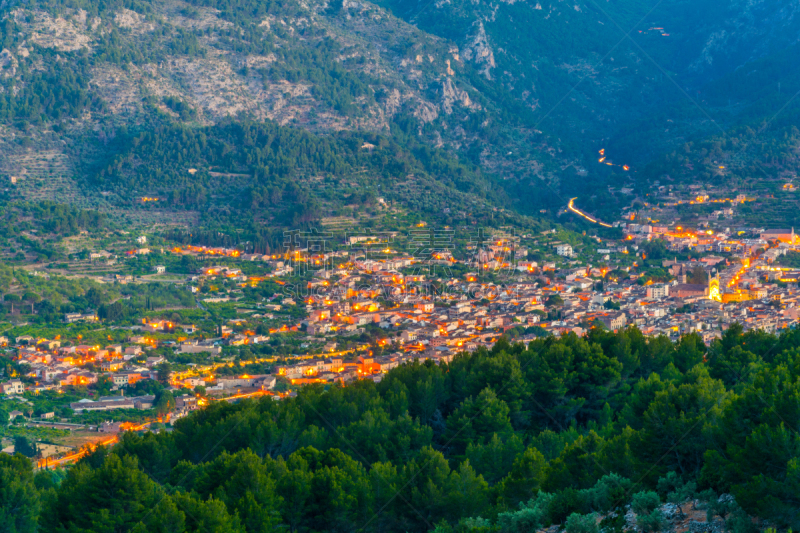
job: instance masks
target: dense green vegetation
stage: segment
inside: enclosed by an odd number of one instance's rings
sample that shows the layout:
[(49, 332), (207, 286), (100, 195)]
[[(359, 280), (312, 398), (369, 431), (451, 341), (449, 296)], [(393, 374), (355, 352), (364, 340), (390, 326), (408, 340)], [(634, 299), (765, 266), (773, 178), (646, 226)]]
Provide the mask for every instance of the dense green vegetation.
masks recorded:
[(36, 324), (62, 324), (65, 313), (97, 312), (99, 318), (116, 322), (130, 320), (141, 313), (166, 308), (193, 308), (196, 302), (190, 291), (183, 287), (158, 283), (126, 284), (105, 284), (86, 278), (68, 278), (56, 275), (49, 277), (33, 275), (24, 270), (16, 270), (5, 265), (0, 265), (0, 290), (3, 294), (0, 310), (0, 316), (4, 316), (15, 307), (25, 306), (36, 313), (31, 319)]
[(25, 88), (17, 94), (13, 89), (10, 81), (3, 84), (4, 90), (0, 99), (0, 120), (16, 122), (18, 126), (25, 128), (29, 124), (37, 124), (42, 122), (44, 118), (58, 120), (65, 116), (76, 117), (86, 111), (102, 111), (105, 104), (100, 98), (89, 93), (87, 84), (88, 78), (87, 74), (88, 64), (84, 59), (78, 60), (75, 66), (63, 66), (52, 58), (44, 55), (43, 59), (48, 68), (43, 72), (32, 72), (25, 77)]
[(68, 205), (48, 202), (38, 203), (10, 203), (0, 207), (0, 230), (5, 238), (18, 236), (21, 232), (32, 231), (59, 237), (68, 237), (76, 235), (82, 231), (93, 232), (102, 231), (108, 227), (108, 217), (104, 214), (96, 211), (79, 209)]
[[(451, 195), (450, 210), (474, 213), (484, 199), (528, 214), (555, 213), (568, 197), (580, 194), (584, 209), (611, 218), (628, 199), (607, 190), (635, 178), (643, 195), (655, 181), (698, 174), (705, 180), (735, 187), (778, 180), (792, 166), (795, 140), (792, 132), (761, 132), (761, 126), (792, 125), (797, 104), (789, 97), (800, 88), (796, 47), (789, 38), (797, 24), (790, 16), (767, 26), (762, 14), (781, 6), (770, 0), (755, 11), (731, 1), (689, 3), (675, 0), (657, 5), (635, 0), (600, 5), (552, 6), (538, 9), (524, 3), (491, 6), (459, 2), (432, 6), (404, 0), (389, 0), (379, 3), (424, 32), (390, 20), (392, 58), (410, 61), (427, 54), (436, 63), (418, 65), (425, 72), (442, 62), (445, 49), (459, 48), (452, 85), (467, 92), (479, 108), (450, 110), (425, 124), (404, 109), (388, 118), (388, 149), (353, 156), (355, 139), (374, 144), (375, 136), (352, 134), (301, 140), (292, 129), (273, 138), (285, 151), (255, 154), (226, 123), (198, 128), (211, 117), (189, 96), (157, 96), (145, 90), (135, 103), (136, 128), (122, 129), (91, 80), (109, 65), (123, 70), (148, 68), (177, 60), (191, 62), (224, 52), (236, 77), (273, 90), (285, 83), (308, 85), (314, 102), (308, 116), (292, 119), (294, 124), (316, 128), (318, 115), (331, 112), (346, 119), (346, 129), (357, 130), (358, 120), (370, 117), (399, 83), (378, 73), (372, 58), (347, 34), (351, 9), (336, 1), (310, 19), (308, 6), (294, 2), (239, 0), (193, 0), (165, 17), (163, 4), (149, 0), (37, 0), (33, 10), (0, 21), (0, 41), (14, 56), (1, 80), (0, 121), (24, 133), (14, 142), (29, 146), (39, 131), (51, 131), (77, 141), (71, 149), (94, 185), (117, 192), (107, 202), (130, 209), (136, 192), (163, 194), (174, 208), (202, 210), (204, 225), (217, 228), (233, 222), (232, 205), (248, 207), (240, 225), (304, 224), (324, 216), (350, 215), (342, 206), (371, 204), (352, 202), (354, 189), (372, 198), (390, 195), (406, 175), (428, 180), (399, 197), (407, 208), (435, 214), (446, 208), (436, 197), (456, 191), (477, 197), (466, 202), (461, 194)], [(41, 46), (24, 37), (47, 13), (75, 22), (79, 8), (98, 23), (75, 23), (91, 40), (91, 47), (68, 51)], [(699, 66), (709, 32), (747, 15), (756, 29), (752, 35), (732, 35), (730, 45)], [(632, 163), (636, 172), (595, 165), (597, 149), (605, 146), (616, 163)], [(114, 20), (123, 9), (131, 10), (149, 29), (140, 32)], [(435, 106), (442, 97), (439, 78), (419, 89)], [(457, 156), (426, 148), (441, 138), (460, 149)], [(303, 182), (295, 189), (286, 185), (300, 177), (326, 180), (322, 189)], [(86, 118), (102, 127), (89, 134), (72, 128)], [(487, 158), (486, 145), (507, 154), (504, 163)], [(495, 65), (489, 69), (483, 52), (474, 43), (485, 40)], [(787, 223), (796, 210), (769, 204)], [(212, 149), (207, 159), (196, 155), (204, 136)], [(723, 160), (737, 160), (728, 174), (714, 171)], [(171, 163), (177, 161), (202, 171), (196, 178)], [(230, 121), (253, 129), (245, 112)], [(223, 162), (215, 146), (234, 153)], [(226, 175), (210, 181), (203, 170)], [(96, 200), (100, 188), (89, 188), (86, 195)], [(135, 143), (142, 148), (121, 149), (121, 142)], [(218, 24), (205, 24), (211, 9)], [(452, 42), (426, 38), (425, 31)], [(722, 139), (708, 137), (731, 129)], [(355, 32), (367, 41), (375, 35)], [(530, 178), (548, 176), (547, 184)], [(619, 40), (623, 28), (631, 38)], [(249, 174), (250, 180), (228, 174)], [(25, 42), (25, 56), (17, 50)]]
[(622, 506), (631, 503), (641, 529), (658, 532), (666, 522), (657, 505), (667, 501), (681, 505), (696, 497), (711, 517), (723, 517), (730, 531), (744, 532), (767, 526), (798, 528), (797, 471), (800, 443), (796, 427), (800, 381), (797, 330), (778, 337), (733, 326), (707, 349), (695, 334), (674, 344), (665, 338), (646, 338), (634, 328), (614, 334), (596, 328), (586, 337), (543, 338), (525, 346), (501, 341), (492, 349), (459, 356), (449, 365), (411, 364), (392, 370), (378, 385), (366, 380), (346, 387), (307, 386), (293, 399), (248, 401), (233, 405), (215, 404), (179, 422), (172, 433), (126, 434), (114, 449), (100, 449), (70, 470), (59, 484), (45, 471), (34, 476), (15, 459), (5, 458), (5, 468), (18, 472), (3, 484), (13, 483), (27, 498), (2, 500), (5, 511), (20, 505), (14, 516), (40, 525), (43, 531), (152, 531), (269, 531), (282, 526), (291, 531), (529, 531), (551, 524), (563, 524), (572, 532), (594, 512), (605, 518), (604, 526), (619, 532)]
[[(408, 196), (393, 187), (411, 173), (468, 194), (486, 194), (485, 178), (479, 169), (440, 150), (432, 149), (407, 137), (403, 143), (379, 135), (344, 133), (336, 136), (322, 137), (297, 128), (283, 127), (273, 123), (244, 122), (228, 120), (214, 127), (194, 128), (172, 123), (161, 123), (142, 131), (120, 131), (106, 147), (107, 158), (98, 167), (88, 170), (88, 186), (95, 190), (112, 190), (129, 203), (136, 203), (136, 194), (161, 195), (169, 205), (217, 210), (245, 208), (263, 218), (272, 219), (277, 217), (289, 224), (307, 223), (321, 216), (319, 194), (314, 192), (306, 179), (320, 174), (328, 176), (330, 187), (336, 187), (336, 180), (348, 178), (360, 180), (357, 175), (366, 172), (373, 176), (370, 195), (361, 199), (352, 192), (349, 201), (374, 204), (375, 184), (381, 185), (387, 196), (412, 205), (418, 198)], [(363, 148), (365, 144), (374, 146), (375, 150)]]

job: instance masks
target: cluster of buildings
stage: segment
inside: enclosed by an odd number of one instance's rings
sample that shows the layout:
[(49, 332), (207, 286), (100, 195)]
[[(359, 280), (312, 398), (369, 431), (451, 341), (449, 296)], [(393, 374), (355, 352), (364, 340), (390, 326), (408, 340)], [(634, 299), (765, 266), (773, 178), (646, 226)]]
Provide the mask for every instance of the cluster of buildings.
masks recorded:
[(84, 399), (70, 403), (70, 408), (77, 414), (86, 412), (105, 411), (119, 409), (150, 409), (154, 406), (155, 399), (155, 395), (133, 396), (127, 396), (122, 395), (118, 396), (101, 397), (96, 400)]
[[(9, 347), (15, 351), (15, 362), (29, 366), (27, 377), (35, 380), (33, 385), (27, 384), (17, 376), (0, 383), (0, 393), (10, 396), (18, 396), (28, 392), (38, 393), (47, 390), (59, 390), (67, 386), (87, 386), (97, 383), (100, 376), (107, 376), (111, 381), (111, 391), (119, 391), (121, 395), (95, 400), (84, 399), (69, 406), (77, 413), (118, 409), (152, 409), (152, 396), (136, 397), (123, 395), (127, 387), (143, 380), (164, 378), (159, 373), (159, 365), (167, 360), (161, 356), (149, 356), (144, 352), (158, 344), (147, 337), (135, 334), (129, 340), (136, 344), (131, 346), (111, 345), (105, 347), (84, 345), (70, 346), (61, 346), (61, 341), (21, 336)], [(269, 390), (275, 386), (276, 377), (270, 374), (234, 376), (219, 375), (212, 379), (192, 377), (183, 378), (172, 371), (169, 382), (177, 389), (192, 388), (201, 385), (212, 391), (228, 391), (245, 388)], [(226, 341), (226, 337), (208, 340), (187, 340), (179, 343), (169, 342), (177, 354), (194, 353), (206, 353), (212, 356), (221, 354), (221, 343)], [(149, 320), (145, 327), (150, 329), (170, 326), (165, 322)], [(240, 334), (232, 334), (227, 337), (228, 344), (236, 344)], [(212, 366), (231, 366), (226, 361)], [(87, 370), (88, 362), (93, 370)]]
[[(118, 389), (157, 376), (162, 357), (146, 357), (142, 350), (155, 345), (148, 333), (181, 329), (188, 336), (169, 343), (177, 354), (222, 355), (222, 345), (259, 344), (288, 331), (305, 335), (307, 353), (298, 353), (294, 364), (275, 364), (272, 375), (201, 377), (202, 371), (175, 377), (173, 386), (192, 388), (199, 385), (218, 390), (271, 390), (279, 378), (294, 384), (380, 378), (386, 371), (412, 359), (427, 359), (436, 363), (449, 361), (458, 353), (491, 346), (503, 334), (524, 342), (546, 334), (581, 334), (598, 327), (614, 330), (636, 325), (646, 335), (665, 335), (673, 339), (697, 331), (709, 343), (733, 323), (774, 332), (797, 324), (800, 271), (776, 266), (776, 260), (799, 245), (794, 229), (736, 231), (688, 230), (673, 225), (622, 223), (623, 242), (603, 244), (594, 254), (597, 266), (583, 264), (572, 244), (548, 241), (559, 262), (532, 261), (518, 238), (500, 238), (469, 245), (465, 259), (455, 259), (451, 245), (423, 249), (423, 255), (392, 251), (388, 241), (370, 241), (371, 237), (349, 237), (348, 245), (378, 245), (367, 253), (296, 248), (280, 256), (234, 254), (234, 250), (188, 247), (178, 252), (267, 261), (273, 270), (262, 277), (248, 276), (235, 266), (209, 266), (188, 281), (203, 285), (225, 280), (232, 291), (204, 298), (207, 302), (237, 299), (236, 290), (255, 285), (270, 275), (285, 287), (283, 295), (259, 305), (265, 312), (249, 317), (275, 319), (282, 307), (305, 307), (305, 319), (269, 329), (269, 336), (241, 327), (245, 320), (219, 326), (214, 339), (192, 339), (196, 327), (146, 319), (135, 328), (141, 333), (129, 339), (137, 346), (62, 346), (59, 340), (16, 338), (17, 360), (29, 364), (38, 389), (95, 383), (100, 373), (108, 374)], [(652, 270), (656, 262), (646, 256), (647, 242), (661, 238), (670, 250), (690, 249), (705, 253), (695, 260), (659, 260), (657, 267), (666, 274), (659, 279), (637, 267), (640, 259)], [(372, 340), (355, 348), (337, 351), (338, 344), (367, 332)], [(0, 385), (5, 394), (19, 394), (20, 382), (14, 379)], [(97, 372), (82, 368), (91, 361)], [(93, 320), (75, 315), (74, 320)], [(83, 409), (104, 407), (84, 405)]]
[[(21, 395), (26, 391), (39, 392), (46, 390), (58, 390), (66, 386), (86, 386), (97, 383), (101, 375), (107, 375), (112, 383), (111, 390), (122, 391), (141, 380), (160, 378), (158, 366), (167, 360), (161, 356), (146, 356), (141, 345), (126, 346), (110, 345), (105, 347), (84, 345), (72, 346), (62, 346), (60, 341), (25, 336), (18, 338), (15, 344), (10, 347), (16, 350), (15, 360), (30, 367), (28, 377), (35, 378), (35, 385), (26, 386), (18, 376), (0, 384), (0, 392), (8, 396)], [(273, 375), (227, 376), (222, 375), (210, 381), (197, 378), (171, 379), (172, 384), (178, 388), (193, 388), (198, 385), (207, 386), (209, 390), (230, 390), (243, 388), (272, 389), (276, 383)], [(146, 397), (114, 396), (92, 402), (84, 400), (70, 407), (77, 412), (128, 408), (147, 409), (152, 408), (152, 398)], [(220, 338), (208, 341), (189, 340), (173, 345), (177, 353), (207, 353), (213, 356), (221, 353)], [(144, 345), (145, 350), (149, 348), (147, 337), (133, 336), (130, 340)], [(86, 370), (87, 363), (96, 370)], [(149, 322), (148, 327), (156, 326), (156, 322)], [(236, 337), (231, 335), (230, 342), (236, 342)]]
[[(627, 275), (621, 280), (608, 275), (608, 267), (577, 266), (557, 269), (555, 265), (515, 260), (502, 282), (483, 281), (482, 269), (456, 277), (404, 273), (391, 261), (355, 261), (315, 273), (302, 295), (284, 299), (284, 303), (305, 303), (308, 317), (300, 326), (308, 335), (327, 341), (331, 352), (335, 352), (335, 340), (373, 326), (383, 333), (381, 356), (361, 356), (353, 363), (344, 363), (337, 357), (323, 358), (277, 367), (275, 372), (297, 383), (354, 379), (383, 373), (406, 360), (423, 357), (436, 361), (448, 361), (457, 353), (490, 345), (513, 329), (513, 337), (527, 340), (548, 332), (557, 335), (573, 332), (582, 336), (589, 328), (600, 327), (615, 330), (634, 325), (648, 335), (665, 335), (675, 340), (687, 333), (698, 332), (708, 344), (733, 323), (741, 323), (746, 328), (773, 332), (796, 325), (800, 308), (800, 293), (797, 289), (800, 271), (774, 266), (773, 249), (785, 252), (796, 248), (793, 230), (764, 231), (764, 245), (754, 255), (745, 257), (708, 255), (692, 261), (662, 260), (661, 267), (669, 273), (662, 283), (640, 280), (636, 268), (624, 267)], [(640, 234), (628, 233), (630, 250), (637, 255)], [(498, 259), (491, 250), (478, 266)], [(655, 235), (669, 236), (665, 229), (657, 226)], [(574, 251), (561, 248), (557, 253), (571, 256)], [(691, 278), (701, 274), (702, 282)], [(464, 262), (471, 268), (476, 262)]]
[(390, 354), (377, 356), (367, 355), (360, 355), (353, 361), (345, 363), (341, 357), (336, 357), (313, 359), (290, 365), (277, 365), (273, 371), (275, 375), (287, 379), (292, 385), (299, 385), (322, 382), (333, 382), (346, 383), (360, 379), (370, 379), (377, 382), (381, 380), (383, 374), (404, 363), (416, 360), (431, 360), (437, 364), (450, 361), (455, 353), (407, 353), (397, 352)]
[(623, 223), (621, 227), (626, 237), (627, 244), (635, 246), (654, 239), (660, 239), (665, 241), (669, 250), (677, 252), (689, 250), (704, 253), (732, 253), (738, 255), (751, 255), (761, 250), (769, 249), (769, 258), (773, 260), (800, 245), (800, 237), (795, 233), (793, 228), (788, 229), (728, 228), (718, 231), (704, 227), (696, 229), (686, 229), (680, 226), (671, 227), (663, 225), (631, 223)]
[[(164, 357), (149, 357), (141, 364), (135, 361), (140, 360), (143, 353), (141, 346), (110, 345), (105, 347), (84, 345), (63, 346), (60, 340), (19, 336), (11, 347), (16, 350), (16, 361), (21, 364), (26, 364), (30, 369), (29, 376), (36, 379), (35, 385), (28, 388), (34, 392), (49, 390), (57, 390), (65, 386), (86, 386), (96, 383), (100, 374), (107, 374), (113, 382), (115, 388), (125, 387), (143, 379), (155, 379), (157, 375), (156, 365), (164, 361)], [(25, 390), (20, 379), (12, 379), (0, 385), (6, 395), (21, 395)], [(85, 369), (90, 362), (95, 371)]]

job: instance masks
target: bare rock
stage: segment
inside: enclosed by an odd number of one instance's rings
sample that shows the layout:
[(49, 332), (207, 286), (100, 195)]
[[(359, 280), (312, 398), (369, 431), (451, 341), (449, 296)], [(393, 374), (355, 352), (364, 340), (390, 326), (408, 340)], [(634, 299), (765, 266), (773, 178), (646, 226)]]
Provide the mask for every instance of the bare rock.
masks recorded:
[(479, 108), (480, 106), (472, 102), (467, 92), (457, 87), (453, 84), (452, 79), (448, 77), (442, 82), (442, 109), (448, 115), (452, 113), (452, 108), (454, 103), (459, 103), (466, 108), (473, 109)]
[(8, 49), (3, 49), (0, 53), (0, 75), (3, 77), (13, 77), (16, 73), (18, 64), (17, 60)]
[[(26, 11), (18, 9), (11, 13), (17, 25), (29, 36), (30, 41), (44, 48), (51, 48), (63, 51), (73, 51), (90, 46), (91, 38), (83, 31), (70, 21), (59, 16), (55, 18), (45, 11)], [(29, 13), (33, 15), (32, 21), (25, 15)]]
[(388, 95), (384, 103), (384, 111), (387, 116), (392, 116), (397, 113), (401, 105), (401, 94), (398, 89), (393, 89)]
[(114, 22), (120, 27), (129, 29), (136, 33), (145, 33), (155, 29), (155, 25), (147, 22), (144, 16), (134, 11), (127, 9), (122, 9), (121, 11), (115, 14)]
[(478, 21), (472, 26), (476, 28), (474, 35), (466, 45), (463, 51), (463, 56), (465, 60), (472, 61), (479, 66), (479, 71), (488, 79), (492, 79), (491, 70), (496, 66), (493, 52), (488, 42), (488, 38), (482, 21)]
[(418, 106), (414, 112), (414, 116), (424, 123), (428, 123), (433, 121), (438, 118), (438, 111), (436, 107), (432, 104), (427, 102), (420, 102)]

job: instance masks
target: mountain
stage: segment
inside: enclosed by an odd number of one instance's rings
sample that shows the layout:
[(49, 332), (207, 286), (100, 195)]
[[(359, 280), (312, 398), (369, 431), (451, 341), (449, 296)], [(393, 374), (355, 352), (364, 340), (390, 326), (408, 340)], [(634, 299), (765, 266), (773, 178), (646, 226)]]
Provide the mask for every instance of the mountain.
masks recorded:
[[(562, 199), (577, 194), (594, 196), (597, 207), (616, 202), (604, 192), (607, 187), (635, 181), (648, 188), (658, 177), (631, 174), (689, 142), (736, 133), (749, 124), (756, 130), (766, 121), (797, 108), (793, 97), (800, 88), (796, 50), (800, 29), (796, 4), (778, 1), (649, 1), (495, 2), (380, 0), (393, 13), (430, 33), (455, 42), (461, 54), (502, 97), (530, 107), (531, 115), (519, 116), (524, 125), (546, 132), (565, 160), (574, 162), (553, 173)], [(525, 195), (533, 203), (537, 183), (518, 171), (514, 174), (515, 198)], [(600, 148), (614, 167), (606, 168), (596, 164)], [(622, 170), (623, 163), (632, 169), (631, 173)]]
[[(688, 144), (705, 142), (792, 115), (797, 101), (790, 98), (799, 90), (797, 6), (782, 1), (639, 0), (550, 2), (380, 1), (132, 0), (43, 0), (3, 3), (0, 93), (0, 170), (11, 182), (6, 199), (47, 200), (94, 208), (131, 219), (183, 225), (240, 225), (284, 227), (321, 220), (369, 220), (386, 214), (437, 217), (448, 222), (494, 220), (496, 208), (505, 209), (505, 217), (530, 226), (538, 216), (557, 214), (570, 196), (582, 195), (582, 205), (613, 215), (623, 201), (608, 190), (628, 183), (646, 192), (661, 178), (659, 161)], [(613, 166), (596, 164), (600, 148)]]
[(441, 149), (445, 141), (421, 143), (416, 136), (432, 119), (450, 125), (453, 140), (465, 136), (464, 121), (485, 121), (486, 110), (447, 74), (447, 42), (426, 35), (373, 6), (330, 7), (324, 4), (276, 3), (190, 3), (168, 2), (49, 2), (9, 8), (2, 23), (3, 90), (0, 111), (4, 132), (2, 169), (22, 198), (58, 200), (110, 210), (136, 208), (144, 197), (208, 220), (209, 213), (245, 207), (258, 219), (281, 226), (346, 215), (365, 206), (378, 207), (379, 196), (419, 213), (441, 214), (447, 207), (477, 216), (501, 202), (481, 170), (467, 158)]

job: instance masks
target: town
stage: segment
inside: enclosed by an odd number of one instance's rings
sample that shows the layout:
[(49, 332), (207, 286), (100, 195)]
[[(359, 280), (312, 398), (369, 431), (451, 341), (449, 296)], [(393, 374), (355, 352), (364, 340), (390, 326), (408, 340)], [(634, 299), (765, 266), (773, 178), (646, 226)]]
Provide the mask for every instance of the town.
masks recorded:
[(0, 19), (0, 517), (13, 533), (109, 532), (240, 533), (790, 533), (800, 531), (800, 97), (797, 69), (797, 1), (547, 2), (168, 0), (11, 0)]
[[(708, 345), (735, 322), (747, 330), (778, 332), (798, 322), (800, 265), (791, 266), (800, 240), (792, 229), (684, 227), (643, 218), (641, 210), (609, 225), (579, 211), (573, 198), (566, 209), (596, 225), (618, 231), (619, 239), (590, 235), (551, 230), (516, 234), (508, 229), (432, 228), (420, 221), (407, 231), (367, 231), (336, 235), (317, 232), (291, 232), (281, 253), (260, 254), (232, 248), (185, 245), (157, 249), (145, 236), (134, 237), (138, 247), (117, 255), (105, 250), (93, 253), (91, 260), (114, 264), (145, 259), (152, 264), (148, 280), (165, 278), (192, 295), (197, 307), (176, 313), (153, 311), (125, 325), (95, 309), (63, 315), (64, 328), (51, 337), (22, 334), (0, 338), (15, 369), (0, 385), (10, 419), (34, 427), (83, 432), (86, 442), (97, 442), (90, 432), (106, 434), (176, 420), (209, 403), (266, 395), (280, 401), (305, 384), (343, 384), (366, 379), (379, 382), (390, 369), (414, 360), (448, 363), (459, 353), (489, 348), (501, 338), (524, 343), (548, 335), (584, 335), (594, 327), (615, 331), (634, 326), (647, 336), (664, 336), (673, 341), (692, 333)], [(101, 276), (98, 283), (122, 287), (138, 285), (143, 279), (123, 272)], [(77, 447), (53, 447), (39, 459), (53, 462), (78, 459)], [(34, 408), (38, 397), (54, 394), (73, 397), (58, 409)], [(169, 272), (188, 258), (198, 265), (191, 273), (176, 277)], [(77, 327), (109, 341), (89, 344), (69, 330)], [(165, 392), (172, 399), (156, 405)]]

